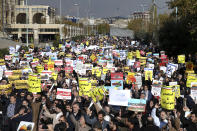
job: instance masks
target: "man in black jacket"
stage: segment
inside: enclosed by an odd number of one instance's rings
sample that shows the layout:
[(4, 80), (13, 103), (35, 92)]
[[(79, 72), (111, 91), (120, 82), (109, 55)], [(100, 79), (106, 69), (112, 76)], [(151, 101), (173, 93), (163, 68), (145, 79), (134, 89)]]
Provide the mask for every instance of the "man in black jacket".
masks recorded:
[(153, 118), (152, 117), (148, 117), (146, 123), (146, 125), (141, 128), (141, 131), (160, 131), (159, 126), (158, 128), (155, 124), (154, 126)]

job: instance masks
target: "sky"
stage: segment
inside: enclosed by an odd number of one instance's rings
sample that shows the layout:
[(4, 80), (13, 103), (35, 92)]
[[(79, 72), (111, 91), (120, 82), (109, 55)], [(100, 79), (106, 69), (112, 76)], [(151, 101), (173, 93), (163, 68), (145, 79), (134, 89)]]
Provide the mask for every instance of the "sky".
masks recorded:
[[(29, 0), (28, 3), (30, 5), (48, 5), (57, 9), (57, 12), (55, 13), (59, 14), (60, 10), (60, 1), (61, 1), (62, 15), (64, 15), (77, 16), (78, 6), (74, 5), (77, 4), (79, 5), (79, 17), (87, 17), (90, 11), (89, 16), (96, 18), (102, 17), (109, 17), (120, 16), (127, 17), (132, 13), (136, 11), (143, 11), (143, 6), (141, 5), (144, 5), (144, 11), (148, 10), (150, 8), (152, 0)], [(169, 11), (167, 6), (166, 3), (167, 0), (156, 0), (156, 4), (159, 8), (158, 9), (158, 13), (162, 13), (167, 12)]]

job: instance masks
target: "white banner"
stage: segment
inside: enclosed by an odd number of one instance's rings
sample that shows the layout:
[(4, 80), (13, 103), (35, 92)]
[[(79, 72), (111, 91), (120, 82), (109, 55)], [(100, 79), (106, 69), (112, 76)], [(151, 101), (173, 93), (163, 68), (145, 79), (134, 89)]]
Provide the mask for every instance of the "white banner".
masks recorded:
[(62, 99), (71, 100), (71, 89), (67, 89), (57, 88), (57, 93), (56, 98), (58, 99)]
[(124, 106), (128, 106), (128, 101), (130, 98), (130, 90), (118, 90), (110, 89), (109, 92), (109, 100), (108, 104), (111, 105)]

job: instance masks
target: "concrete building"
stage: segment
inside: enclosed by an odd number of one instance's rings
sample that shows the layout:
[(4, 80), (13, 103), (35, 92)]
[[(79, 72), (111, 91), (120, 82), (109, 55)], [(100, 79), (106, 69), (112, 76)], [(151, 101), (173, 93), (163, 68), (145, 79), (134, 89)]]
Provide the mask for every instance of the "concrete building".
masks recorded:
[(150, 22), (151, 18), (150, 13), (149, 11), (144, 11), (146, 12), (135, 12), (131, 15), (131, 19), (143, 19), (145, 21)]
[[(27, 33), (29, 42), (39, 43), (41, 41), (48, 40), (52, 40), (56, 37), (54, 36), (58, 34), (60, 35), (60, 39), (70, 38), (75, 36), (80, 35), (84, 32), (82, 28), (76, 28), (78, 27), (62, 24), (57, 24), (55, 20), (55, 14), (56, 10), (53, 8), (49, 6), (41, 5), (26, 5), (24, 1), (25, 0), (0, 0), (4, 3), (1, 5), (5, 5), (7, 6), (9, 10), (2, 9), (2, 17), (4, 17), (2, 23), (5, 27), (6, 30), (11, 34), (12, 34), (15, 39), (23, 38), (23, 39), (27, 40)], [(65, 35), (65, 28), (67, 33)]]

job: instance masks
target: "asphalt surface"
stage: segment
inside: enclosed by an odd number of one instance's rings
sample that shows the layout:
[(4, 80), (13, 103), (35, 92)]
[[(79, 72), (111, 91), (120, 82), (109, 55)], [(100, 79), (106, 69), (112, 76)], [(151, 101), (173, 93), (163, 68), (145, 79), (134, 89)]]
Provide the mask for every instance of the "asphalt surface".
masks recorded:
[(23, 45), (21, 43), (10, 40), (6, 38), (0, 38), (0, 49), (5, 48), (9, 48), (9, 46), (14, 46), (15, 47), (17, 45)]

